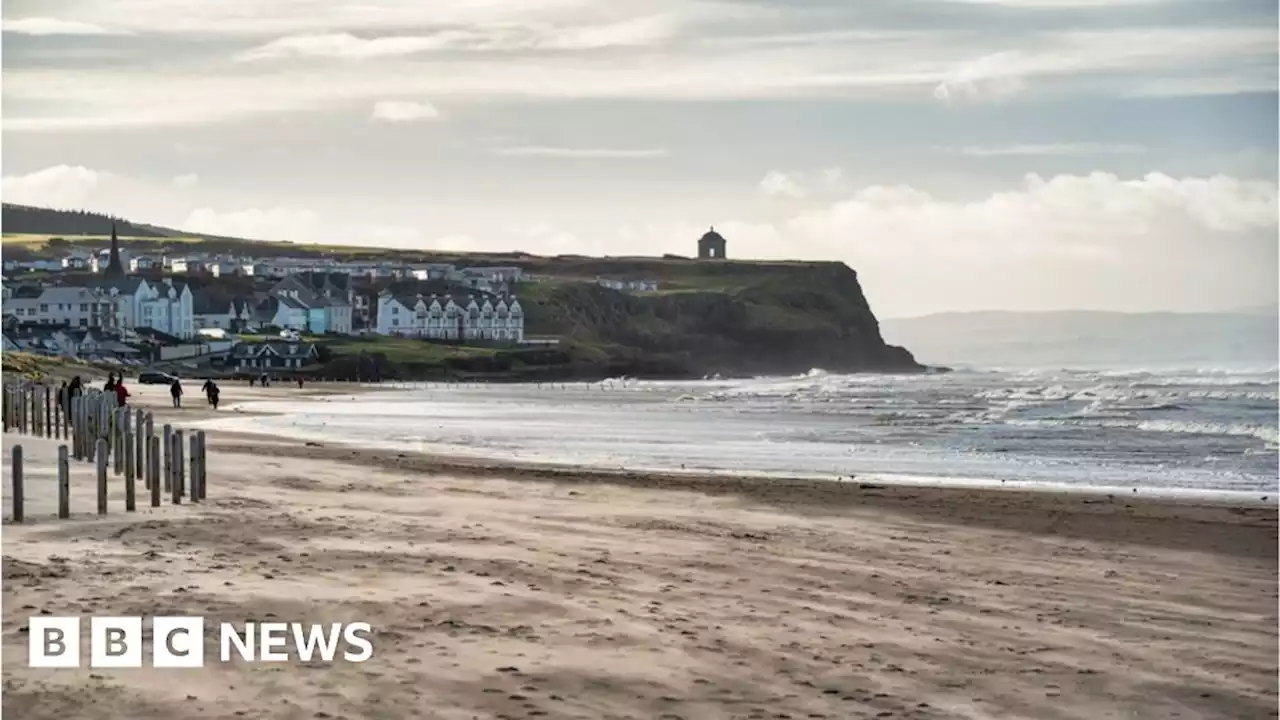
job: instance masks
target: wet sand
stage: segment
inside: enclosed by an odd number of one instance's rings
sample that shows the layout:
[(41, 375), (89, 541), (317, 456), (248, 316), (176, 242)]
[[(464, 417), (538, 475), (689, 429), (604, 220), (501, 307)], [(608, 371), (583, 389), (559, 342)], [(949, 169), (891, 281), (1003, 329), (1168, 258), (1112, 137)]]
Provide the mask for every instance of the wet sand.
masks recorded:
[[(1276, 716), (1277, 540), (1275, 509), (1001, 490), (953, 490), (585, 472), (566, 468), (497, 467), (476, 461), (210, 433), (208, 504), (123, 512), (120, 483), (113, 480), (111, 515), (96, 517), (91, 468), (75, 465), (72, 520), (55, 521), (48, 473), (57, 442), (21, 437), (28, 459), (28, 523), (4, 525), (4, 710), (23, 718), (833, 718), (1263, 718)], [(211, 665), (201, 670), (43, 670), (26, 668), (26, 618), (40, 614), (201, 614), (213, 620), (369, 621), (375, 629), (373, 660), (362, 664)], [(144, 387), (134, 401), (163, 409), (156, 420), (180, 424), (210, 414), (191, 386), (184, 411), (165, 410), (166, 388)], [(296, 388), (237, 389), (224, 384), (223, 402), (296, 393)]]

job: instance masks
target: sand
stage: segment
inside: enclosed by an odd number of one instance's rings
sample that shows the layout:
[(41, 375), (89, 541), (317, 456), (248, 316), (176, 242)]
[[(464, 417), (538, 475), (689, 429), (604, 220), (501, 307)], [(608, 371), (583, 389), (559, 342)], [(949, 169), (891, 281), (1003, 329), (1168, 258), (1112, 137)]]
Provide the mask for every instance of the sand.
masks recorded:
[[(11, 435), (27, 452), (28, 523), (4, 526), (4, 711), (20, 718), (687, 718), (1018, 718), (1100, 720), (1104, 718), (1263, 718), (1276, 716), (1277, 542), (1275, 509), (1009, 491), (977, 491), (587, 473), (565, 469), (499, 468), (465, 460), (210, 434), (208, 503), (123, 513), (121, 481), (113, 480), (111, 514), (96, 517), (91, 468), (74, 465), (72, 520), (54, 520), (51, 473), (57, 442)], [(211, 665), (201, 670), (41, 670), (26, 667), (26, 623), (36, 614), (201, 614), (213, 620), (369, 621), (374, 627), (375, 657), (364, 664)], [(295, 388), (249, 389), (224, 385), (224, 401), (298, 394)], [(180, 423), (210, 414), (192, 386), (186, 410), (157, 417)], [(135, 388), (140, 405), (165, 406), (164, 388)]]

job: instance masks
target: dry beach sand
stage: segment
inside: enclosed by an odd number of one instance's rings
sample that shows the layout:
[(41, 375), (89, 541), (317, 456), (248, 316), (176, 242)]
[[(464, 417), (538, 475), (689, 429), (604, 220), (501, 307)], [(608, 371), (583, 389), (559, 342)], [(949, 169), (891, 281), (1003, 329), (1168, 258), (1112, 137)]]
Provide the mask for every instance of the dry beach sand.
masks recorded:
[[(864, 487), (813, 482), (774, 483), (485, 467), (482, 463), (211, 433), (209, 503), (124, 514), (120, 487), (113, 488), (111, 515), (95, 517), (92, 469), (74, 465), (72, 520), (53, 520), (52, 472), (57, 442), (9, 435), (27, 451), (28, 524), (3, 526), (4, 711), (24, 720), (44, 718), (637, 718), (1015, 718), (1099, 720), (1107, 718), (1264, 718), (1276, 716), (1277, 596), (1276, 510), (1017, 492)], [(363, 664), (219, 665), (197, 670), (42, 670), (26, 668), (27, 617), (37, 614), (201, 614), (213, 620), (369, 621), (375, 630), (373, 659)], [(265, 392), (224, 384), (224, 401), (298, 393), (281, 385)], [(164, 388), (135, 388), (140, 404), (165, 406)], [(189, 388), (187, 419), (205, 415), (196, 385)]]

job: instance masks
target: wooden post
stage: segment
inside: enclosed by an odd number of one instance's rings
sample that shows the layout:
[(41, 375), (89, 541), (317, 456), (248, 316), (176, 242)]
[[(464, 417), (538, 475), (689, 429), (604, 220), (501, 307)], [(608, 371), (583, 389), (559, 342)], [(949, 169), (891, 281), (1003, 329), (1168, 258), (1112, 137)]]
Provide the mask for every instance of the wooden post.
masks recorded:
[(84, 454), (87, 462), (93, 462), (96, 449), (99, 399), (95, 396), (86, 400), (85, 415), (84, 419), (85, 423)]
[(142, 469), (144, 466), (144, 452), (146, 448), (146, 444), (142, 439), (148, 436), (145, 432), (145, 412), (141, 409), (136, 409), (136, 423), (134, 449), (135, 457), (134, 467), (138, 476), (144, 474)]
[(171, 425), (165, 424), (163, 427), (163, 472), (162, 477), (163, 489), (166, 493), (171, 492), (172, 487), (173, 441), (172, 443), (173, 433)]
[(199, 499), (203, 500), (207, 499), (207, 453), (206, 436), (205, 431), (199, 430), (196, 434), (199, 440)]
[(69, 472), (70, 468), (67, 446), (61, 445), (58, 451), (58, 517), (63, 520), (70, 516), (70, 500), (69, 496), (70, 482)]
[(127, 412), (122, 408), (115, 408), (112, 412), (111, 441), (113, 474), (120, 476), (123, 472), (123, 459), (126, 449), (123, 442), (124, 430), (124, 420), (127, 416)]
[(38, 437), (42, 435), (40, 414), (41, 412), (41, 405), (37, 386), (32, 386), (31, 391), (31, 428), (32, 434)]
[(151, 507), (155, 508), (161, 506), (161, 482), (159, 478), (160, 462), (160, 438), (149, 434), (146, 439), (148, 444), (147, 463), (147, 475), (149, 487), (151, 494)]
[(27, 398), (28, 392), (26, 388), (21, 388), (18, 390), (20, 401), (19, 406), (20, 410), (19, 425), (21, 434), (28, 434), (28, 407)]
[(198, 502), (200, 494), (199, 465), (200, 460), (199, 441), (197, 434), (193, 432), (189, 438), (189, 459), (188, 457), (190, 483), (188, 491), (188, 495), (193, 503)]
[(51, 387), (45, 385), (44, 390), (44, 412), (43, 419), (44, 423), (45, 437), (49, 438), (53, 437), (53, 417), (51, 397)]
[(124, 445), (126, 449), (124, 457), (124, 467), (126, 502), (126, 512), (136, 512), (135, 462), (135, 454), (133, 450), (135, 437), (131, 429), (126, 428)]
[(99, 515), (105, 515), (107, 511), (108, 483), (108, 459), (107, 440), (100, 437), (97, 441), (97, 511)]
[(8, 434), (10, 427), (10, 416), (9, 414), (11, 405), (10, 400), (10, 389), (4, 385), (2, 394), (0, 394), (0, 420), (3, 424), (3, 431)]
[(13, 520), (16, 524), (24, 521), (23, 464), (23, 449), (21, 445), (14, 445), (12, 449), (12, 469), (11, 476), (12, 488)]
[(55, 401), (52, 408), (53, 417), (52, 429), (54, 438), (58, 439), (62, 439), (62, 393), (60, 389), (55, 392)]
[(172, 504), (181, 504), (182, 492), (180, 475), (182, 467), (181, 453), (182, 445), (182, 430), (173, 431), (170, 440), (171, 444), (170, 453), (170, 475), (169, 486)]

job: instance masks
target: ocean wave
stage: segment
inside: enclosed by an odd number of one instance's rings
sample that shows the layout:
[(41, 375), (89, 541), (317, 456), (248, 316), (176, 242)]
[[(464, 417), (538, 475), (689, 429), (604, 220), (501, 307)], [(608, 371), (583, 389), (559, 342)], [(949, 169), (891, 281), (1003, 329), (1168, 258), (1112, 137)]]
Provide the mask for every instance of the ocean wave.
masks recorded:
[(1070, 418), (1014, 419), (1005, 421), (1010, 425), (1030, 426), (1089, 427), (1125, 429), (1161, 433), (1219, 436), (1254, 437), (1270, 444), (1280, 443), (1280, 430), (1273, 426), (1257, 424), (1242, 424), (1165, 420), (1161, 419), (1142, 420), (1119, 418), (1093, 418), (1075, 417)]

